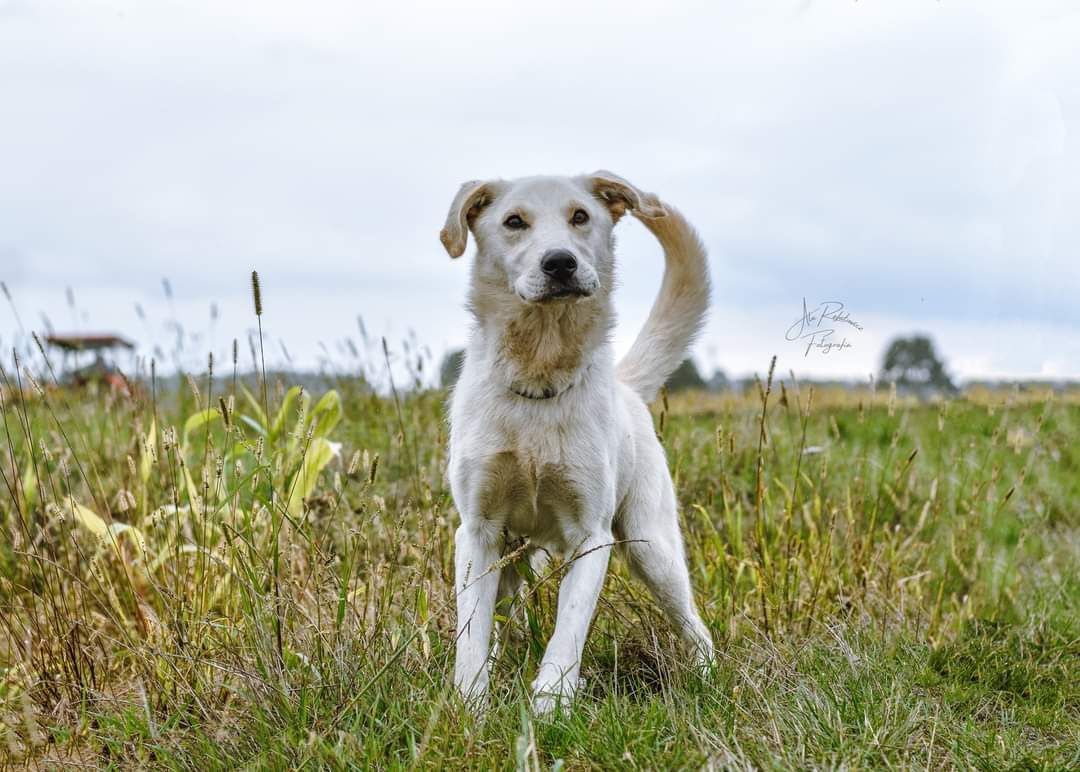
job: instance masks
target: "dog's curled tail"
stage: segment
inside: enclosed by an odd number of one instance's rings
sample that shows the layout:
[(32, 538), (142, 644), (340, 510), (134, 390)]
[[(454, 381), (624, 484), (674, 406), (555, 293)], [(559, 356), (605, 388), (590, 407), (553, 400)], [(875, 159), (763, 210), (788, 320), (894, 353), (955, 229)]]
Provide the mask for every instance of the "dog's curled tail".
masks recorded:
[(655, 218), (638, 218), (660, 241), (665, 255), (665, 270), (660, 291), (647, 319), (630, 350), (617, 366), (617, 378), (632, 388), (646, 402), (652, 401), (668, 378), (682, 362), (687, 350), (703, 326), (710, 296), (710, 287), (706, 250), (695, 230), (678, 211), (665, 204), (666, 216)]

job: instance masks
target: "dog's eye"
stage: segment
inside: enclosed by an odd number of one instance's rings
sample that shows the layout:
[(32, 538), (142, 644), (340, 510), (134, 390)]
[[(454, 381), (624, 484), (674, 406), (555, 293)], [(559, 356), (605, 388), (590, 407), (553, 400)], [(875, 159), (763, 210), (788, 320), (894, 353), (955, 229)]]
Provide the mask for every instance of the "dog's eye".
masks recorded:
[(589, 215), (585, 210), (581, 209), (574, 210), (571, 220), (572, 224), (577, 225), (583, 225), (589, 221)]
[(517, 214), (513, 214), (505, 219), (503, 225), (507, 228), (514, 230), (520, 230), (528, 227), (527, 223)]

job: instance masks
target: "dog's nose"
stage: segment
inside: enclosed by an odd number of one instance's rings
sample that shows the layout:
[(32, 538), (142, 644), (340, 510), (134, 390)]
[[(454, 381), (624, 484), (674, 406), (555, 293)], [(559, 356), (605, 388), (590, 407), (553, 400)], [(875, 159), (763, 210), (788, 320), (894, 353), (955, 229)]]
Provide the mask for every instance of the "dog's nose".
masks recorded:
[(576, 272), (577, 263), (573, 254), (566, 250), (557, 249), (546, 252), (541, 261), (541, 269), (547, 275), (560, 282), (565, 282)]

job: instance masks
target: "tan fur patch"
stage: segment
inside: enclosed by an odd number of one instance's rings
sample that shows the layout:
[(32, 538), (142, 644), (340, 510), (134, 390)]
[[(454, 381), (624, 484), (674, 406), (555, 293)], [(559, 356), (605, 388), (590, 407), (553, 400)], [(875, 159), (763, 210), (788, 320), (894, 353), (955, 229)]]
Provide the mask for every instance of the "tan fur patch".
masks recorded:
[(529, 307), (519, 316), (507, 324), (502, 339), (503, 354), (514, 364), (520, 378), (529, 381), (550, 382), (577, 370), (581, 363), (583, 338), (581, 326), (582, 316), (575, 307), (552, 309)]

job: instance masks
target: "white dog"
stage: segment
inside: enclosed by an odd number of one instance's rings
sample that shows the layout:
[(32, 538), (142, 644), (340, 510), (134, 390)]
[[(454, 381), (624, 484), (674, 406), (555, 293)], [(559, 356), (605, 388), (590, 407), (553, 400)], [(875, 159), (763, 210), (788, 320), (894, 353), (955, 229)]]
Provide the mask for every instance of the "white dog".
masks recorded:
[[(559, 590), (556, 626), (534, 680), (534, 709), (542, 714), (571, 699), (577, 686), (582, 651), (607, 570), (611, 547), (617, 543), (700, 664), (712, 658), (712, 641), (692, 598), (672, 481), (646, 405), (678, 365), (702, 324), (710, 293), (705, 252), (694, 230), (678, 212), (614, 174), (599, 172), (589, 176), (465, 182), (454, 199), (440, 238), (452, 258), (463, 254), (470, 228), (477, 242), (468, 305), (475, 320), (462, 371), (452, 397), (448, 478), (462, 522), (456, 533), (457, 648), (454, 682), (465, 696), (482, 703), (488, 687), (494, 611), (499, 600), (515, 596), (521, 582), (514, 566), (499, 563), (510, 538), (527, 537), (530, 545), (570, 560)], [(614, 247), (613, 226), (627, 210), (635, 214), (657, 238), (665, 251), (666, 268), (660, 292), (645, 325), (626, 357), (616, 367), (609, 338), (613, 323)]]

